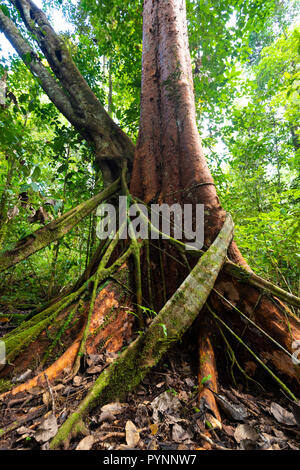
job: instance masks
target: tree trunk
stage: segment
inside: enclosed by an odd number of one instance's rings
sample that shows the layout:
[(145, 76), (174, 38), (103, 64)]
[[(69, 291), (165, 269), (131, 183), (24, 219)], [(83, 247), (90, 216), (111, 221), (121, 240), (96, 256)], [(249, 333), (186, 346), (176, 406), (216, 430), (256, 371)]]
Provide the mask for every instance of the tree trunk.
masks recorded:
[(142, 85), (140, 127), (130, 188), (132, 193), (147, 202), (153, 202), (205, 204), (206, 213), (205, 228), (205, 244), (209, 246), (214, 240), (224, 221), (225, 213), (220, 205), (215, 186), (204, 156), (196, 124), (192, 71), (189, 51), (185, 7), (185, 0), (161, 2), (146, 0), (144, 6)]
[[(210, 246), (223, 224), (225, 213), (220, 204), (214, 183), (203, 153), (196, 123), (191, 63), (189, 51), (185, 5), (185, 0), (152, 1), (144, 0), (142, 87), (140, 128), (130, 188), (132, 193), (147, 203), (155, 202), (173, 204), (205, 204), (205, 245)], [(215, 290), (226, 297), (231, 305), (214, 293), (211, 301), (218, 312), (226, 314), (226, 321), (233, 322), (241, 333), (244, 325), (234, 307), (247, 314), (262, 328), (291, 354), (293, 340), (300, 338), (299, 321), (289, 313), (287, 309), (276, 301), (265, 296), (261, 298), (259, 290), (243, 282), (237, 281), (227, 274), (221, 273), (216, 283)], [(295, 384), (300, 382), (298, 369), (288, 357), (257, 331), (248, 328), (249, 337), (264, 360), (286, 375)], [(176, 291), (185, 273), (180, 265), (167, 258), (164, 249), (164, 276), (168, 298)], [(233, 241), (228, 251), (229, 259), (252, 272)], [(164, 299), (161, 293), (160, 302)], [(155, 287), (159, 290), (160, 283)], [(156, 272), (155, 279), (159, 278)]]

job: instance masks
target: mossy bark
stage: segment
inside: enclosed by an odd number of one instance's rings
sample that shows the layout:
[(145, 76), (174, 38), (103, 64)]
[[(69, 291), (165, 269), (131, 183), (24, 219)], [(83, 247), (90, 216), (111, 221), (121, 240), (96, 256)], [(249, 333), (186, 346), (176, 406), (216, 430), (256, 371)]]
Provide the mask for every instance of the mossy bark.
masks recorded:
[(54, 241), (58, 240), (66, 234), (85, 217), (91, 213), (100, 203), (115, 194), (118, 190), (121, 182), (117, 179), (115, 182), (103, 191), (87, 201), (84, 202), (67, 212), (63, 215), (25, 238), (21, 239), (14, 247), (1, 253), (0, 254), (0, 272), (1, 272), (16, 264), (45, 247)]

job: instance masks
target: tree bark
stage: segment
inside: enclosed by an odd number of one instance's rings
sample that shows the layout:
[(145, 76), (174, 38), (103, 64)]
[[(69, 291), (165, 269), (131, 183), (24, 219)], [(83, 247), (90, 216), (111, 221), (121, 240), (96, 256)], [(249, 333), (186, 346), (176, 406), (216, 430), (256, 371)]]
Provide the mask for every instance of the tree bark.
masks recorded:
[(195, 103), (193, 89), (193, 82), (188, 40), (185, 6), (185, 0), (173, 0), (152, 2), (152, 0), (145, 0), (144, 7), (142, 85), (140, 126), (131, 183), (131, 192), (147, 203), (151, 201), (165, 202), (169, 204), (178, 203), (205, 204), (206, 213), (205, 228), (205, 243), (208, 247), (215, 238), (224, 222), (225, 212), (220, 205), (215, 186), (204, 156), (196, 124)]

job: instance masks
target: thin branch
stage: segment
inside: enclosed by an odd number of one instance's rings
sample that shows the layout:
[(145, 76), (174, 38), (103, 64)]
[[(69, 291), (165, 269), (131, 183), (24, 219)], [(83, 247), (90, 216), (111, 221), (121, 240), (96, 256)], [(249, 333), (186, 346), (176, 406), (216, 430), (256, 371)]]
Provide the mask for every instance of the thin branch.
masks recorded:
[[(43, 64), (29, 44), (23, 37), (11, 19), (3, 13), (2, 9), (0, 9), (0, 29), (5, 35), (9, 42), (10, 42), (26, 65), (32, 73), (38, 79), (41, 86), (45, 92), (58, 109), (65, 115), (68, 120), (74, 121), (74, 112), (67, 96), (64, 92), (62, 88)], [(75, 123), (78, 126), (83, 124), (83, 120), (79, 120)]]
[(100, 203), (113, 195), (119, 190), (120, 180), (116, 180), (113, 184), (100, 193), (89, 200), (82, 203), (75, 208), (72, 209), (57, 219), (53, 221), (24, 238), (19, 241), (13, 248), (0, 253), (0, 272), (1, 272), (27, 258), (31, 255), (44, 248), (53, 242), (61, 238), (85, 217), (91, 213)]
[(291, 398), (295, 401), (297, 401), (297, 399), (290, 389), (276, 376), (273, 372), (247, 345), (227, 324), (210, 308), (208, 304), (207, 305), (208, 309), (215, 319), (223, 325), (247, 350), (256, 360), (272, 377)]

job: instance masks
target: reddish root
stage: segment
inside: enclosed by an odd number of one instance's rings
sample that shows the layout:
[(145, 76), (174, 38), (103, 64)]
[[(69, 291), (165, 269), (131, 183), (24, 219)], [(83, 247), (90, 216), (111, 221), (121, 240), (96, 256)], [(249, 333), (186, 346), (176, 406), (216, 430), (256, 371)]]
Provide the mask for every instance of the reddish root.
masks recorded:
[(218, 393), (218, 377), (215, 358), (211, 340), (211, 329), (206, 323), (200, 326), (200, 331), (198, 347), (199, 353), (199, 366), (198, 379), (199, 393), (198, 397), (200, 410), (209, 411), (221, 422), (221, 418), (217, 404), (213, 392)]
[[(96, 354), (104, 350), (113, 353), (119, 352), (123, 345), (129, 343), (132, 335), (134, 316), (128, 313), (131, 308), (130, 298), (123, 291), (118, 284), (112, 281), (104, 288), (100, 292), (97, 296), (95, 303), (91, 321), (89, 334), (86, 344), (86, 354)], [(50, 381), (61, 378), (71, 372), (77, 357), (84, 331), (85, 324), (78, 333), (76, 338), (64, 353), (54, 362), (47, 368), (25, 383), (19, 385), (4, 394), (0, 396), (2, 398), (8, 395), (15, 395), (21, 392), (28, 392), (35, 387), (41, 387), (45, 382), (45, 373)], [(33, 351), (38, 350), (39, 338), (26, 353), (26, 359), (24, 362), (25, 369), (28, 365), (28, 356), (29, 350)], [(18, 361), (18, 373), (22, 368), (22, 354)], [(85, 313), (88, 309), (88, 304), (85, 310)]]

